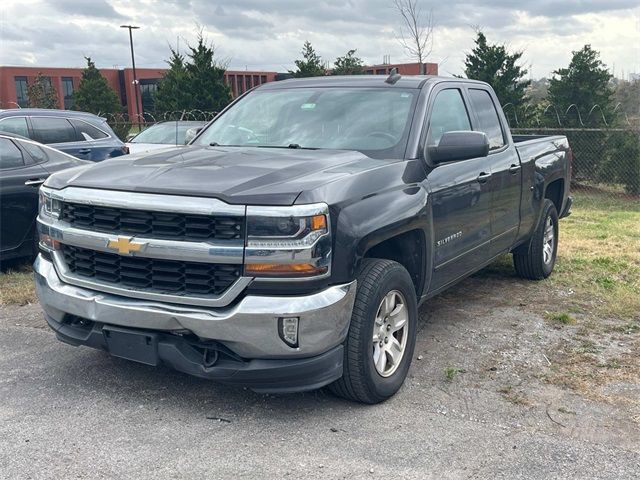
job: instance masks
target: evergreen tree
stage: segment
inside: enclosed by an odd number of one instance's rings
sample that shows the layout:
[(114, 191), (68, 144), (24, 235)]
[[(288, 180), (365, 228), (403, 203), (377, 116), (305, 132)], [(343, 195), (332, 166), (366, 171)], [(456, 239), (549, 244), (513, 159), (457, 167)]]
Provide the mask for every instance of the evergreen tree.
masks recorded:
[[(613, 105), (612, 97), (613, 93), (610, 83), (612, 76), (599, 57), (599, 52), (592, 49), (590, 45), (585, 45), (581, 50), (573, 52), (573, 57), (568, 67), (554, 71), (549, 86), (549, 100), (556, 108), (558, 112), (564, 113), (574, 104), (580, 112), (583, 120), (587, 121), (586, 115), (597, 104), (607, 120), (612, 117)], [(575, 109), (569, 109), (567, 121), (573, 123), (579, 122)], [(602, 114), (589, 120), (593, 122), (601, 120)]]
[(198, 36), (197, 46), (189, 46), (190, 51), (188, 55), (190, 61), (185, 65), (187, 76), (187, 91), (191, 97), (191, 108), (206, 111), (219, 111), (228, 105), (231, 100), (231, 90), (224, 82), (224, 74), (227, 66), (215, 60), (215, 46), (207, 44), (201, 32)]
[(322, 63), (321, 57), (316, 53), (309, 41), (305, 41), (302, 51), (303, 60), (296, 60), (295, 64), (298, 70), (289, 72), (296, 78), (312, 77), (317, 76), (323, 76), (327, 74)]
[(361, 58), (355, 56), (356, 49), (353, 49), (348, 51), (346, 55), (336, 59), (332, 73), (332, 75), (353, 75), (364, 74), (364, 63)]
[(220, 111), (230, 103), (232, 96), (230, 88), (224, 83), (224, 74), (226, 70), (226, 65), (215, 58), (215, 46), (208, 44), (200, 31), (196, 46), (189, 45), (189, 52), (186, 57), (171, 48), (171, 56), (168, 62), (170, 68), (160, 82), (155, 97), (155, 111), (160, 112), (168, 112), (184, 110)]
[(509, 53), (505, 45), (489, 44), (483, 32), (478, 29), (474, 48), (471, 53), (467, 54), (465, 61), (465, 74), (467, 78), (484, 81), (491, 85), (495, 91), (498, 98), (502, 105), (511, 104), (519, 111), (523, 108), (526, 101), (525, 92), (531, 81), (524, 80), (527, 70), (517, 65), (524, 53), (520, 51)]
[(42, 73), (38, 73), (35, 82), (27, 86), (28, 107), (32, 108), (55, 109), (59, 108), (58, 98), (56, 90), (52, 85), (49, 77), (45, 77)]
[(120, 113), (122, 109), (119, 99), (116, 93), (109, 85), (106, 79), (95, 66), (95, 64), (90, 57), (85, 57), (87, 61), (87, 67), (83, 70), (81, 80), (77, 90), (73, 94), (73, 109), (75, 110), (104, 115)]
[(158, 84), (157, 90), (155, 94), (155, 110), (159, 112), (169, 112), (192, 108), (192, 99), (191, 94), (187, 87), (187, 79), (188, 73), (186, 68), (184, 56), (171, 48), (171, 57), (167, 62), (170, 67)]

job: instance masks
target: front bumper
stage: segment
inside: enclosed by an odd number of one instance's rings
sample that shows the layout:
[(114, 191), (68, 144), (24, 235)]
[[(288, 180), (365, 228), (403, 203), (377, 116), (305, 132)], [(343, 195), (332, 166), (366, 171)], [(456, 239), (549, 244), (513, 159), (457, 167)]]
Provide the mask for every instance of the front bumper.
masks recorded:
[[(269, 296), (247, 295), (235, 304), (221, 308), (194, 307), (135, 299), (92, 290), (61, 282), (52, 263), (40, 254), (34, 264), (37, 295), (48, 319), (61, 324), (67, 316), (74, 316), (102, 324), (160, 332), (191, 334), (203, 340), (215, 340), (243, 359), (301, 359), (318, 356), (333, 349), (344, 341), (348, 330), (356, 291), (356, 282), (331, 287), (314, 294), (303, 296)], [(278, 335), (278, 319), (284, 317), (299, 317), (298, 348), (291, 348)]]
[[(301, 359), (263, 359), (243, 360), (228, 354), (214, 342), (204, 343), (191, 341), (183, 336), (147, 330), (128, 329), (108, 327), (100, 323), (83, 321), (84, 325), (79, 325), (72, 322), (58, 322), (45, 313), (46, 320), (61, 341), (75, 346), (82, 345), (106, 351), (113, 355), (131, 359), (127, 353), (133, 353), (140, 362), (155, 366), (162, 363), (182, 372), (226, 384), (245, 386), (262, 393), (282, 393), (306, 391), (320, 388), (338, 379), (342, 375), (343, 359), (343, 346), (339, 345), (320, 355)], [(215, 362), (207, 363), (202, 354), (215, 351)], [(114, 332), (120, 335), (120, 340), (114, 342)], [(142, 355), (139, 350), (146, 350)]]

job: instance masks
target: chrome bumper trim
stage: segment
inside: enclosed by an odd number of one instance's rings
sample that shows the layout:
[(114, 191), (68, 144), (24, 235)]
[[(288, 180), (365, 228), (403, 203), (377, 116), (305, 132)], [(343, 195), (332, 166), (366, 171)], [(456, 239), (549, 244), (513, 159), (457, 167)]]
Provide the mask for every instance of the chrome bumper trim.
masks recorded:
[[(356, 292), (356, 282), (330, 287), (314, 294), (303, 296), (268, 296), (248, 295), (235, 305), (216, 309), (192, 307), (140, 300), (87, 289), (65, 283), (59, 278), (52, 263), (40, 255), (34, 264), (37, 294), (43, 308), (48, 315), (60, 322), (67, 313), (103, 323), (128, 327), (166, 331), (190, 331), (201, 338), (219, 341), (243, 358), (302, 358), (321, 354), (343, 342), (347, 334)], [(292, 348), (285, 344), (278, 335), (278, 317), (299, 316), (299, 347)]]

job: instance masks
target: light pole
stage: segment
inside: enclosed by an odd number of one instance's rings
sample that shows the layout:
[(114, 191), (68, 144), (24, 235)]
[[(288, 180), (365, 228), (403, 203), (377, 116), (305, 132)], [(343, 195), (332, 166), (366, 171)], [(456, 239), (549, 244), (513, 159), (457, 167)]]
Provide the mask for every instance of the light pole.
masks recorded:
[(134, 88), (136, 109), (137, 116), (136, 123), (140, 124), (140, 108), (139, 104), (138, 83), (136, 72), (133, 43), (132, 32), (133, 29), (138, 29), (141, 27), (129, 25), (121, 25), (120, 28), (126, 28), (129, 30), (130, 44), (132, 63)]

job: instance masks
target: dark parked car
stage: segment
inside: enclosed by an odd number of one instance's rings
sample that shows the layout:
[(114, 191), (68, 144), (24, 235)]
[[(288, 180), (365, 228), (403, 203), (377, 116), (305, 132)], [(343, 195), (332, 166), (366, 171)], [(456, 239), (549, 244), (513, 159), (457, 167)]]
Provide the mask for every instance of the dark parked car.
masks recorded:
[[(418, 305), (510, 251), (519, 277), (538, 280), (548, 277), (555, 266), (560, 218), (568, 216), (572, 203), (569, 193), (572, 154), (566, 136), (512, 136), (496, 95), (487, 83), (455, 78), (354, 75), (269, 82), (236, 99), (185, 147), (104, 162), (51, 176), (41, 190), (43, 203), (38, 217), (42, 251), (34, 265), (37, 292), (47, 321), (63, 342), (106, 350), (113, 355), (151, 365), (165, 364), (180, 371), (265, 392), (305, 391), (329, 385), (337, 395), (367, 403), (381, 402), (399, 390), (411, 365), (418, 326)], [(507, 295), (517, 295), (520, 284), (514, 283)]]
[(38, 202), (38, 189), (50, 174), (67, 168), (88, 164), (86, 162), (54, 149), (17, 136), (0, 132), (0, 261), (31, 256), (37, 253), (37, 247), (35, 230)]
[(47, 144), (56, 149), (83, 160), (98, 161), (128, 153), (124, 144), (119, 140), (104, 118), (88, 113), (63, 110), (33, 109), (13, 109), (9, 110), (0, 110), (0, 131), (17, 134), (43, 144)]
[(174, 146), (184, 146), (194, 135), (187, 139), (187, 132), (192, 129), (194, 133), (206, 124), (202, 121), (167, 121), (165, 122), (160, 122), (147, 128), (129, 140), (126, 145), (130, 153), (134, 154), (148, 152)]

